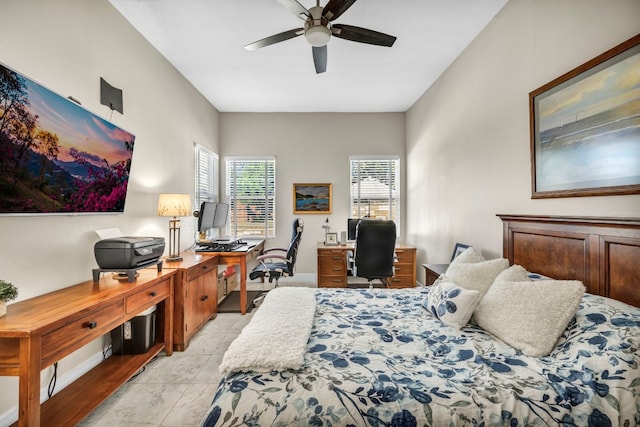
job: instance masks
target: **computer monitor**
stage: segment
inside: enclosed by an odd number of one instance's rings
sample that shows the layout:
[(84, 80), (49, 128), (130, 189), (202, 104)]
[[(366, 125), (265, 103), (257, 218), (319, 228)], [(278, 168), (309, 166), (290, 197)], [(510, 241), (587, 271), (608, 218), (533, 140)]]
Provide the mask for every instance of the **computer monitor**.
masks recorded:
[(356, 239), (357, 224), (359, 223), (361, 219), (359, 218), (348, 218), (347, 231), (347, 240), (350, 241), (355, 241)]
[(213, 228), (218, 228), (225, 227), (227, 223), (227, 219), (229, 210), (229, 204), (225, 203), (217, 203), (216, 205), (215, 216), (213, 220)]
[(198, 216), (198, 230), (200, 233), (204, 233), (210, 229), (214, 228), (214, 224), (217, 210), (217, 204), (213, 202), (202, 202)]

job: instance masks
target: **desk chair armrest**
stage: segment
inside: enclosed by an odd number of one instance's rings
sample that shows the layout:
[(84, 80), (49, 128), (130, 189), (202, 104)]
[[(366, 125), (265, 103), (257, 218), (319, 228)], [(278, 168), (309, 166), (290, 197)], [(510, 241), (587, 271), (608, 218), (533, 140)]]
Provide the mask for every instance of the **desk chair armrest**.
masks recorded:
[(279, 255), (270, 254), (266, 254), (264, 255), (260, 255), (255, 259), (259, 262), (263, 261), (266, 259), (280, 259), (285, 261), (286, 263), (287, 259), (285, 256)]
[(286, 248), (274, 248), (276, 247), (272, 248), (264, 249), (262, 252), (262, 254), (268, 253), (274, 251), (281, 251), (286, 253), (288, 249)]

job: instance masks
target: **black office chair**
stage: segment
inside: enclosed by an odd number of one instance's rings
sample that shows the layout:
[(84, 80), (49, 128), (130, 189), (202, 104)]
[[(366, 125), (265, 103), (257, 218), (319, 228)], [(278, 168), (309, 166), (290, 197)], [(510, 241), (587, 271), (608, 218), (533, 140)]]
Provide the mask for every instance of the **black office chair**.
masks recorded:
[(386, 288), (387, 279), (394, 275), (395, 250), (396, 234), (396, 226), (393, 221), (371, 220), (364, 219), (359, 222), (357, 227), (353, 270), (354, 276), (368, 279), (369, 287), (373, 288), (373, 280), (379, 279)]
[(288, 248), (272, 248), (266, 249), (256, 259), (259, 263), (249, 274), (250, 279), (265, 278), (271, 283), (275, 280), (275, 287), (278, 287), (278, 282), (281, 277), (287, 277), (294, 276), (295, 265), (296, 261), (298, 248), (300, 243), (304, 226), (303, 221), (298, 218), (293, 221), (293, 230), (291, 240)]

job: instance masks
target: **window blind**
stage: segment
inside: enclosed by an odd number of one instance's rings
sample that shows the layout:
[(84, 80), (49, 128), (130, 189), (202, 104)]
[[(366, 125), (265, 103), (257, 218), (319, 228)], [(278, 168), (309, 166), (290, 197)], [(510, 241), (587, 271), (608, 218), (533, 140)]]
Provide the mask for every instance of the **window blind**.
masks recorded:
[(251, 236), (267, 238), (275, 236), (275, 196), (276, 192), (275, 173), (276, 164), (274, 157), (262, 158), (230, 158), (226, 160), (226, 194), (230, 203), (229, 226), (229, 231), (231, 235), (252, 237)]
[(351, 157), (350, 162), (350, 215), (355, 218), (371, 217), (372, 218), (392, 220), (396, 223), (398, 231), (400, 226), (400, 164), (399, 157)]
[(196, 143), (194, 144), (195, 152), (195, 210), (199, 210), (201, 203), (205, 201), (211, 202), (215, 202), (219, 201), (219, 158), (217, 154), (203, 146)]

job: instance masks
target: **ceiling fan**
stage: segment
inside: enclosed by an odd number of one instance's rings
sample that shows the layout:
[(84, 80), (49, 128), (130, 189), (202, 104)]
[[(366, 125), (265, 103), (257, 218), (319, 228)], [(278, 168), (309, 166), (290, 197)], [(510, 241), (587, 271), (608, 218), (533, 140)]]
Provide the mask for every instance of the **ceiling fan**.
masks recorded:
[(327, 45), (332, 35), (347, 40), (368, 44), (390, 47), (394, 44), (396, 37), (368, 29), (344, 24), (331, 24), (334, 20), (338, 18), (354, 4), (356, 0), (331, 0), (322, 8), (318, 0), (315, 7), (307, 9), (296, 0), (275, 0), (304, 21), (304, 26), (267, 37), (244, 46), (247, 50), (251, 51), (290, 39), (303, 34), (310, 45), (311, 44), (316, 73), (322, 73), (326, 71), (327, 59)]

